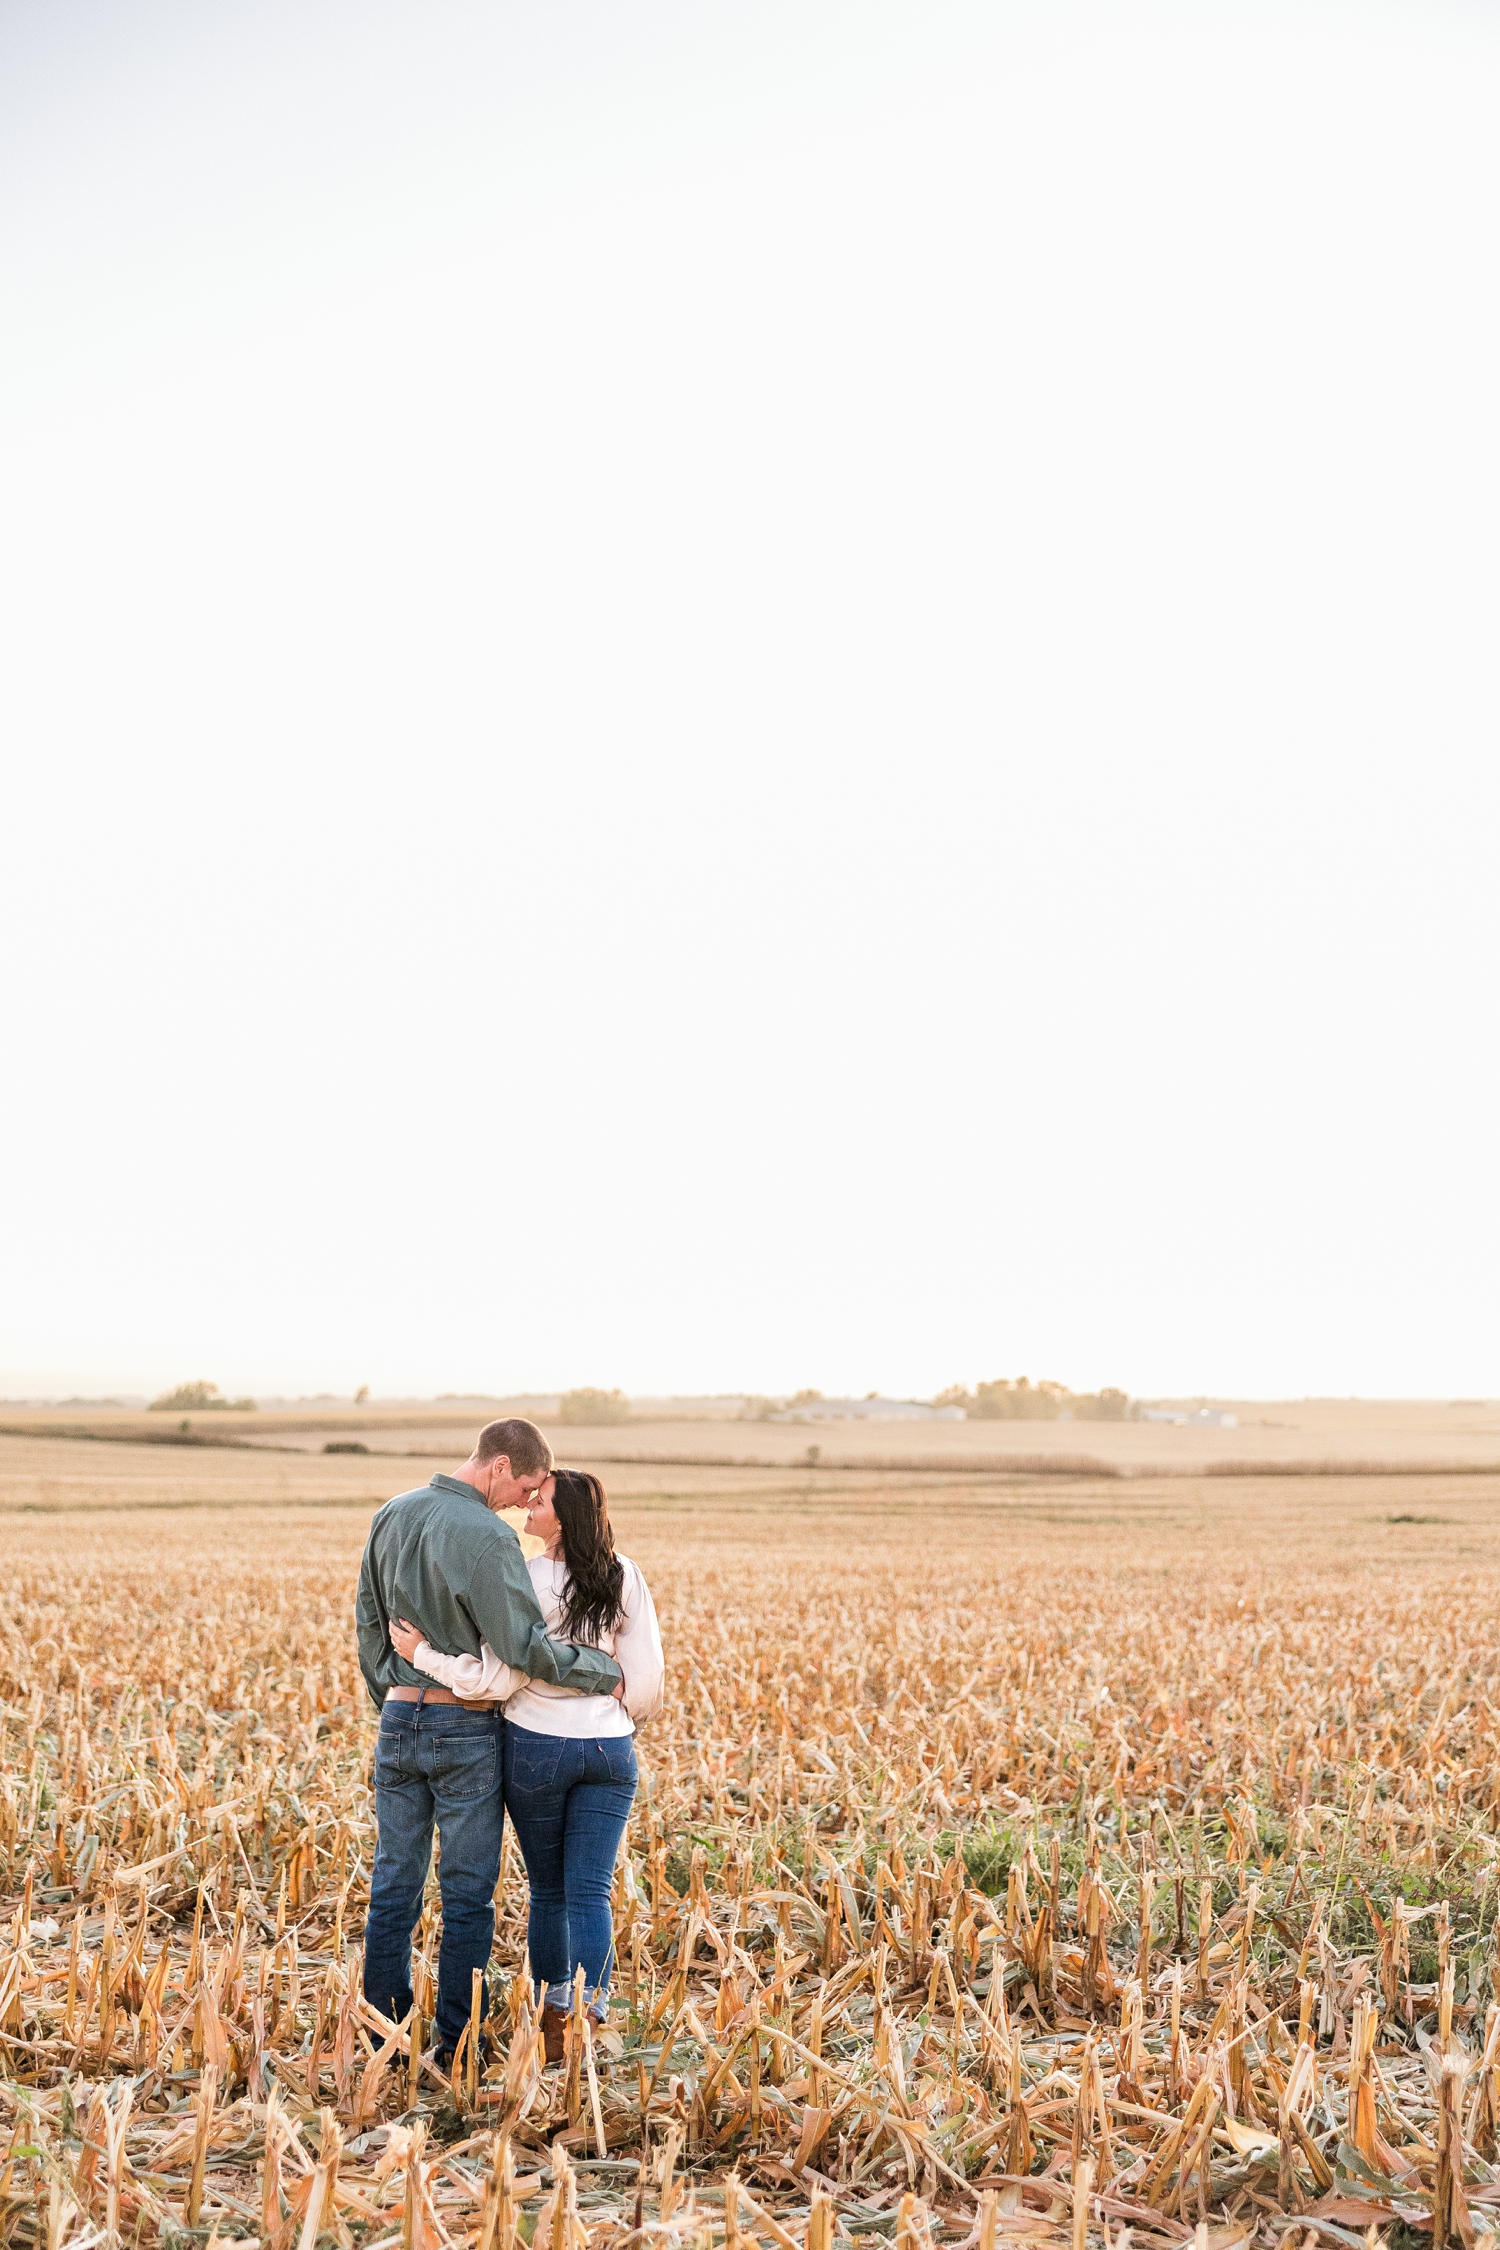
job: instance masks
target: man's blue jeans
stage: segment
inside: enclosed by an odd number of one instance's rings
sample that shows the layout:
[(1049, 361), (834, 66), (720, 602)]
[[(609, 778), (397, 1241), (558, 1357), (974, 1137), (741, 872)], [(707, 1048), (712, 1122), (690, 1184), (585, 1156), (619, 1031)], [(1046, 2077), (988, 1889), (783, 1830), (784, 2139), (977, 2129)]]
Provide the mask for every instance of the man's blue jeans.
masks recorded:
[(610, 1894), (614, 1865), (636, 1789), (637, 1767), (632, 1735), (576, 1739), (543, 1734), (507, 1724), (505, 1740), (505, 1797), (531, 1882), (527, 1949), (539, 1996), (559, 2007), (570, 2005), (572, 1980), (579, 1964), (585, 1971), (587, 2001), (603, 2015), (614, 1954)]
[(377, 1842), (365, 1936), (364, 1991), (370, 2003), (398, 2022), (411, 2008), (411, 1938), (422, 1909), (434, 1821), (441, 1835), (440, 1886), (443, 1914), (436, 2020), (439, 2049), (453, 2050), (471, 2013), (473, 1969), (486, 1970), (494, 1931), (493, 1896), (499, 1872), (503, 1826), (503, 1715), (436, 1706), (391, 1700), (383, 1706), (375, 1758)]

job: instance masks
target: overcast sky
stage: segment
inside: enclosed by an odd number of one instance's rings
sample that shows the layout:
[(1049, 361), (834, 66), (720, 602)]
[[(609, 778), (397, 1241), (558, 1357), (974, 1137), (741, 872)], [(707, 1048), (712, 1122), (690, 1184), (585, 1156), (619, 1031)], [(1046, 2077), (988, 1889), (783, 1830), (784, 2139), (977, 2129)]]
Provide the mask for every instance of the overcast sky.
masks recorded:
[(1497, 860), (1500, 570), (1500, 14), (1459, 0), (905, 0), (440, 0), (11, 0), (0, 15), (3, 813), (0, 1392), (142, 1389), (205, 1375), (231, 1389), (888, 1389), (1019, 1373), (1149, 1392), (1497, 1394)]

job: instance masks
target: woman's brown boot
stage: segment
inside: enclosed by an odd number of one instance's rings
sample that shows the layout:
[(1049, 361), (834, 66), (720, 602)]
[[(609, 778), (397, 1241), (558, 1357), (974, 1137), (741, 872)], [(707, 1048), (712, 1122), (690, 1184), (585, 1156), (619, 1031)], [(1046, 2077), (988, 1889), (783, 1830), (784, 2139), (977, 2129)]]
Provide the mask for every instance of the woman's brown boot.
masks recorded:
[(542, 2011), (542, 2023), (544, 2038), (545, 2060), (549, 2066), (565, 2060), (567, 2027), (570, 2020), (569, 2011), (546, 2003)]

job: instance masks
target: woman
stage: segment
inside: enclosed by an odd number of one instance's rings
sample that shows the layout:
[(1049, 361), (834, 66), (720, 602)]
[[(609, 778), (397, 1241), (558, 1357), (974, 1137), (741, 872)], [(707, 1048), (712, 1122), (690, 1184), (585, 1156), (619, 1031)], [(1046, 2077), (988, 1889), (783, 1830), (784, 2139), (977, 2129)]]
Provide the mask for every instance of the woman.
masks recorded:
[(597, 1646), (614, 1656), (624, 1676), (624, 1698), (585, 1694), (524, 1677), (499, 1661), (485, 1642), (478, 1657), (442, 1655), (404, 1620), (391, 1622), (391, 1641), (406, 1660), (466, 1699), (493, 1698), (505, 1705), (504, 1795), (531, 1881), (527, 1948), (537, 1989), (549, 2062), (561, 2060), (576, 1970), (584, 1969), (586, 2001), (597, 2021), (605, 2016), (614, 1947), (609, 1899), (613, 1869), (637, 1784), (633, 1725), (659, 1708), (664, 1666), (657, 1619), (649, 1589), (637, 1565), (615, 1551), (604, 1487), (591, 1473), (561, 1469), (548, 1476), (527, 1508), (525, 1529), (546, 1544), (528, 1566), (548, 1633), (558, 1640)]

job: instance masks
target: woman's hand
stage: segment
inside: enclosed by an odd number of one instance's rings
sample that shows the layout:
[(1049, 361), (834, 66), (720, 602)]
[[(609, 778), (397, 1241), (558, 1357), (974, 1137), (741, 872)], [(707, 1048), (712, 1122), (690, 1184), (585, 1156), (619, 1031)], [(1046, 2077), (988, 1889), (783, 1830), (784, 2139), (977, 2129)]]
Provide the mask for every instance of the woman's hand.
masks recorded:
[(389, 1619), (388, 1624), (389, 1638), (394, 1649), (407, 1663), (414, 1664), (416, 1651), (425, 1636), (415, 1627), (404, 1619)]

